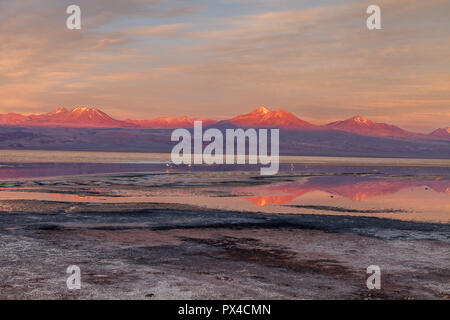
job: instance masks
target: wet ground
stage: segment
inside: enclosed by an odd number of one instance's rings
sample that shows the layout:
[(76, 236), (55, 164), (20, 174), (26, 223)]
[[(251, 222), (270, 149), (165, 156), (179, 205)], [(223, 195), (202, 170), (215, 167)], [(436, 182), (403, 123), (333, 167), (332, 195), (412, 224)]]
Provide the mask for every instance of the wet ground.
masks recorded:
[[(143, 167), (135, 164), (130, 166), (124, 165), (113, 169), (128, 170), (154, 170), (154, 172), (126, 172), (63, 176), (59, 177), (7, 179), (0, 180), (0, 200), (33, 200), (90, 203), (132, 203), (153, 202), (186, 204), (221, 210), (255, 212), (261, 212), (271, 214), (315, 214), (377, 217), (408, 221), (443, 223), (450, 223), (450, 168), (418, 167), (361, 167), (310, 165), (306, 166), (284, 166), (284, 170), (275, 176), (261, 176), (250, 166), (247, 171), (219, 171), (220, 167), (208, 167), (199, 169), (194, 167), (163, 168), (163, 164)], [(41, 166), (46, 168), (50, 165), (34, 164), (29, 167), (22, 164), (20, 168), (7, 169), (13, 172), (23, 174), (22, 165), (32, 172), (40, 171)], [(89, 169), (95, 171), (98, 164)], [(113, 170), (107, 166), (102, 170)]]
[[(61, 177), (5, 179), (0, 182), (0, 299), (270, 299), (450, 299), (450, 173), (447, 167), (351, 167), (298, 165), (292, 169), (291, 165), (275, 177), (261, 177), (253, 170), (241, 172), (168, 168), (165, 172), (125, 173), (111, 173)], [(377, 264), (381, 269), (381, 290), (368, 290), (366, 268)], [(66, 268), (71, 265), (80, 266), (82, 289), (68, 290)]]
[[(17, 213), (13, 201), (5, 203), (11, 211), (1, 215), (0, 243), (2, 250), (0, 261), (0, 298), (7, 299), (70, 299), (74, 298), (137, 299), (212, 299), (363, 299), (367, 298), (400, 299), (449, 299), (449, 225), (429, 224), (372, 218), (306, 215), (275, 215), (207, 210), (183, 205), (151, 204), (97, 205), (30, 201), (20, 204), (35, 208), (36, 213)], [(70, 265), (78, 265), (81, 269), (82, 289), (73, 291), (67, 290), (65, 269)], [(366, 286), (366, 268), (370, 265), (379, 265), (382, 273), (381, 290), (368, 290)]]

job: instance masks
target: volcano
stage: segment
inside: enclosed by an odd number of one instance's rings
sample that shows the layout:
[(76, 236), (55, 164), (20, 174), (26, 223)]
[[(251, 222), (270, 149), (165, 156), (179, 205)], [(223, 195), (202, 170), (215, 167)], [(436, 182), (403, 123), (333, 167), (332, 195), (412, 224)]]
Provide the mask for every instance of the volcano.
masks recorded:
[(440, 128), (430, 133), (429, 136), (433, 137), (434, 138), (442, 139), (446, 140), (450, 140), (450, 127), (446, 127), (448, 128)]
[(251, 127), (256, 128), (272, 128), (295, 129), (313, 128), (317, 127), (307, 122), (284, 110), (278, 110), (272, 111), (265, 107), (262, 106), (247, 114), (240, 115), (228, 120), (222, 121), (222, 123), (230, 123), (236, 126), (241, 127), (247, 128)]
[(352, 118), (346, 120), (333, 122), (328, 124), (324, 126), (324, 128), (338, 130), (357, 134), (362, 135), (370, 136), (389, 137), (408, 137), (416, 135), (411, 132), (402, 129), (396, 126), (384, 123), (377, 123), (370, 120), (364, 117), (358, 115)]
[(21, 124), (27, 126), (37, 126), (60, 127), (98, 127), (111, 128), (130, 127), (132, 126), (122, 121), (116, 120), (100, 110), (95, 108), (81, 107), (77, 107), (71, 110), (68, 110), (64, 108), (58, 108), (46, 114), (34, 115), (29, 116), (30, 119)]

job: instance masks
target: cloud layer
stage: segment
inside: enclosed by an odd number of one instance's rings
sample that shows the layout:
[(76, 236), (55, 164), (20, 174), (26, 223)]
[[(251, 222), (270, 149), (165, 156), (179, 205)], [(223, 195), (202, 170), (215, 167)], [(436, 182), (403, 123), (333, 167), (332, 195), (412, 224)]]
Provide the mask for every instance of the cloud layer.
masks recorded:
[(381, 0), (377, 3), (382, 9), (382, 30), (368, 31), (365, 25), (367, 3), (359, 1), (315, 1), (281, 0), (275, 1), (183, 0), (77, 0), (82, 12), (82, 31), (73, 31), (65, 29), (66, 7), (74, 1), (12, 1), (0, 0), (0, 112), (42, 112), (58, 107), (71, 107), (77, 105), (97, 106), (118, 118), (146, 118), (183, 115), (222, 118), (262, 105), (285, 109), (317, 124), (361, 114), (379, 121), (393, 122), (411, 130), (429, 131), (435, 127), (450, 126), (450, 23), (448, 17), (450, 3), (444, 0), (410, 1)]

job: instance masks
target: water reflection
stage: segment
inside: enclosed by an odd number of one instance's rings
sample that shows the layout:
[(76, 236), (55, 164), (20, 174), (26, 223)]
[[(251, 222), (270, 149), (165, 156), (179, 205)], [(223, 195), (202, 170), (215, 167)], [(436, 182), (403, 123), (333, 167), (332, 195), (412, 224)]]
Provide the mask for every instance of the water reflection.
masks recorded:
[(421, 188), (425, 191), (430, 189), (436, 192), (443, 193), (450, 195), (450, 179), (441, 178), (434, 180), (400, 179), (393, 179), (370, 177), (319, 177), (311, 178), (304, 182), (300, 181), (281, 183), (259, 186), (249, 186), (232, 189), (234, 194), (244, 196), (249, 201), (258, 206), (265, 206), (269, 204), (283, 205), (291, 202), (295, 199), (309, 193), (316, 191), (327, 192), (331, 197), (336, 196), (347, 198), (355, 202), (360, 202), (365, 201), (370, 198), (391, 195), (396, 193), (404, 189)]
[[(286, 164), (280, 165), (280, 174), (273, 177), (260, 177), (259, 167), (243, 166), (199, 166), (170, 168), (168, 175), (165, 164), (83, 163), (45, 163), (11, 164), (2, 163), (0, 169), (0, 197), (0, 209), (4, 200), (26, 200), (120, 204), (118, 203), (149, 202), (185, 204), (223, 210), (263, 212), (273, 214), (300, 214), (357, 215), (372, 216), (396, 219), (450, 223), (450, 175), (448, 167), (394, 167), (311, 165), (295, 165), (295, 171), (291, 171), (291, 166)], [(58, 178), (47, 179), (52, 176), (62, 176)], [(9, 203), (4, 203), (4, 208), (8, 207)], [(70, 178), (65, 175), (77, 175)], [(115, 174), (99, 174), (111, 172)], [(85, 176), (83, 174), (98, 174)]]

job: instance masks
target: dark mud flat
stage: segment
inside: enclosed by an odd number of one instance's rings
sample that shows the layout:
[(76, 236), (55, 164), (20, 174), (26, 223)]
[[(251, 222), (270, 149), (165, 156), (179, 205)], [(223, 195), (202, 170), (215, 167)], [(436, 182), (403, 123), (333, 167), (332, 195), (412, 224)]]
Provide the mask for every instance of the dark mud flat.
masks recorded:
[[(10, 200), (0, 202), (0, 299), (93, 299), (362, 299), (448, 299), (450, 295), (450, 228), (449, 224), (418, 223), (375, 218), (361, 217), (314, 215), (284, 215), (215, 210), (185, 205), (157, 203), (105, 204)], [(81, 269), (82, 289), (73, 291), (66, 288), (66, 267), (77, 264)], [(366, 268), (370, 265), (379, 265), (382, 273), (381, 290), (369, 290), (366, 286)]]

